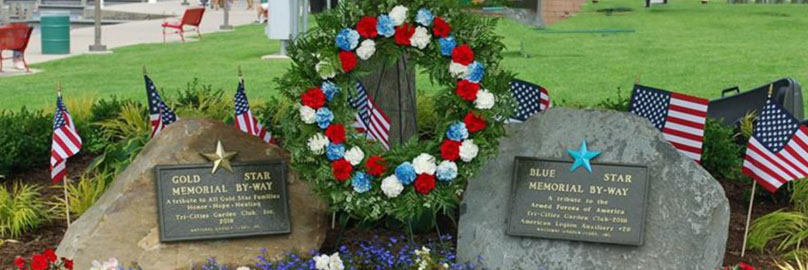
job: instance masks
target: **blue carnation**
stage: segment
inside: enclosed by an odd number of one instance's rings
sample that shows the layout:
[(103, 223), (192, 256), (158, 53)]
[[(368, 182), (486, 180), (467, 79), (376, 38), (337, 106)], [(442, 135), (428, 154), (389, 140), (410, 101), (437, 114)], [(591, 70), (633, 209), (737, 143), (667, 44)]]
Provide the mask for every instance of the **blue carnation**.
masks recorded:
[(334, 83), (330, 81), (325, 81), (321, 84), (321, 88), (327, 98), (327, 101), (332, 101), (335, 95), (340, 92), (340, 88)]
[(471, 82), (475, 83), (479, 83), (483, 78), (485, 71), (485, 69), (483, 65), (477, 61), (473, 61), (469, 66), (469, 73), (466, 77), (465, 79)]
[(458, 173), (456, 163), (449, 161), (444, 161), (437, 167), (436, 174), (436, 178), (440, 181), (445, 182), (449, 182), (457, 177)]
[(451, 56), (453, 50), (457, 45), (456, 41), (454, 37), (450, 35), (450, 36), (444, 38), (440, 38), (439, 40), (441, 47), (441, 54), (445, 56)]
[(345, 148), (344, 144), (334, 144), (332, 143), (327, 146), (326, 153), (326, 155), (329, 161), (334, 161), (343, 158), (345, 152)]
[(371, 184), (372, 178), (369, 174), (362, 172), (357, 172), (354, 176), (352, 180), (352, 185), (355, 191), (359, 193), (363, 193), (369, 191), (371, 188)]
[(431, 25), (434, 18), (434, 16), (431, 11), (425, 8), (421, 8), (417, 13), (416, 18), (416, 22), (424, 26), (428, 26)]
[(326, 129), (330, 124), (333, 121), (334, 117), (333, 113), (326, 107), (322, 107), (316, 111), (316, 118), (315, 118), (318, 126), (323, 129)]
[(447, 133), (447, 137), (452, 140), (457, 141), (462, 141), (468, 138), (469, 134), (469, 132), (464, 122), (457, 122), (455, 123), (450, 125), (448, 130)]
[(377, 20), (377, 33), (382, 36), (388, 37), (392, 37), (395, 33), (394, 27), (395, 25), (392, 19), (387, 15), (380, 15)]
[(413, 166), (410, 162), (404, 162), (398, 166), (395, 170), (395, 175), (403, 185), (410, 185), (416, 178), (416, 174), (415, 170)]
[(358, 32), (353, 29), (346, 28), (346, 29), (341, 30), (338, 34), (336, 38), (336, 46), (343, 50), (348, 51), (354, 50), (358, 46), (360, 37)]

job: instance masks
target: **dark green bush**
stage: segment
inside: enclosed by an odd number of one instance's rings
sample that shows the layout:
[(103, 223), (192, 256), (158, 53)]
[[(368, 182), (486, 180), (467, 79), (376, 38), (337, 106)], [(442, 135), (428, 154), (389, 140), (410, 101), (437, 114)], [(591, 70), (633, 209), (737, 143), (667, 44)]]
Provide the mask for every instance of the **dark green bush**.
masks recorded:
[(12, 172), (38, 167), (43, 167), (49, 164), (52, 129), (52, 116), (41, 111), (30, 111), (24, 107), (19, 112), (0, 111), (0, 148), (0, 174), (7, 175)]
[(721, 121), (713, 119), (708, 119), (705, 129), (702, 158), (702, 166), (707, 170), (716, 178), (738, 180), (747, 182), (750, 180), (742, 174), (741, 170), (743, 162), (742, 157), (745, 151), (745, 146), (738, 144), (736, 137), (739, 136), (735, 131), (735, 127), (724, 125)]

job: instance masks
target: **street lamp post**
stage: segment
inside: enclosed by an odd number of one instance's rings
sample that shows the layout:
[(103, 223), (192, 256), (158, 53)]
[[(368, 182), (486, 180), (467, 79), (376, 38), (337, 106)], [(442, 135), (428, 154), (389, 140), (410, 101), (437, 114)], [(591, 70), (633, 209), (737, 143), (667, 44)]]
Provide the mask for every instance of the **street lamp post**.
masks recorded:
[(94, 44), (89, 46), (89, 50), (92, 52), (101, 52), (106, 51), (106, 46), (101, 44), (101, 19), (102, 15), (101, 8), (101, 0), (95, 0), (94, 5), (94, 26), (95, 30), (94, 39)]
[(220, 26), (220, 30), (229, 30), (233, 29), (233, 26), (229, 24), (229, 13), (231, 0), (225, 0), (224, 5), (223, 11), (224, 13), (223, 19), (224, 21), (222, 25)]

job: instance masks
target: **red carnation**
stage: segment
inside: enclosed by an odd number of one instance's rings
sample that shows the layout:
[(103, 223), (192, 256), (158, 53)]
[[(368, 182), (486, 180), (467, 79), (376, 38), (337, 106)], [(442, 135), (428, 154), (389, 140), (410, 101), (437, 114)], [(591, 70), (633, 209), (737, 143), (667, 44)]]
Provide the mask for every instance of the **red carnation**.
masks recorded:
[(373, 156), (369, 157), (365, 165), (367, 173), (371, 175), (379, 177), (380, 176), (385, 173), (385, 168), (386, 162), (382, 157), (378, 156)]
[(475, 101), (477, 94), (480, 89), (480, 85), (476, 83), (471, 82), (467, 80), (459, 81), (456, 90), (456, 94), (464, 100), (469, 101)]
[(454, 48), (452, 52), (452, 59), (453, 61), (463, 65), (467, 65), (471, 64), (474, 60), (474, 53), (470, 47), (466, 44), (464, 44)]
[(377, 18), (372, 16), (365, 16), (358, 22), (357, 26), (357, 30), (362, 37), (367, 38), (374, 38), (378, 36), (377, 29)]
[(336, 180), (342, 182), (350, 178), (351, 173), (353, 168), (351, 164), (345, 159), (341, 159), (331, 163), (332, 168), (332, 172)]
[(17, 256), (14, 261), (14, 265), (21, 269), (25, 267), (26, 262), (24, 258)]
[(739, 265), (739, 268), (742, 270), (756, 270), (756, 268), (743, 262), (742, 261)]
[(440, 150), (442, 159), (446, 160), (453, 161), (457, 160), (459, 157), (459, 149), (462, 143), (457, 141), (451, 140), (445, 140), (442, 144)]
[(409, 46), (411, 44), (410, 42), (410, 38), (414, 35), (415, 29), (415, 27), (407, 23), (405, 23), (400, 26), (396, 27), (395, 32), (395, 43), (399, 45)]
[(65, 258), (61, 258), (62, 262), (64, 263), (63, 265), (66, 269), (71, 270), (73, 270), (73, 264), (74, 264), (73, 260), (69, 260)]
[(343, 124), (332, 124), (330, 125), (329, 125), (325, 132), (325, 136), (334, 144), (340, 144), (344, 142), (345, 140), (345, 136), (346, 132)]
[(451, 30), (451, 26), (444, 20), (440, 17), (435, 17), (433, 21), (433, 34), (436, 36), (443, 37), (447, 37), (449, 34)]
[(435, 178), (433, 175), (427, 174), (419, 174), (414, 182), (414, 186), (416, 190), (419, 194), (425, 195), (429, 194), (434, 188), (435, 186)]
[(464, 122), (469, 132), (473, 133), (479, 131), (483, 129), (487, 126), (487, 122), (481, 117), (480, 117), (473, 112), (468, 112), (464, 119)]
[(314, 109), (318, 109), (324, 106), (326, 98), (325, 94), (323, 93), (322, 89), (318, 88), (313, 88), (308, 90), (301, 95), (302, 104), (306, 106), (310, 107)]
[(30, 266), (32, 270), (44, 270), (48, 268), (49, 267), (48, 260), (46, 256), (42, 254), (34, 254), (32, 258), (32, 262)]
[(348, 51), (341, 51), (339, 54), (339, 58), (341, 62), (343, 70), (346, 73), (351, 71), (356, 67), (357, 63), (357, 59), (356, 55), (352, 52)]
[(49, 262), (55, 262), (58, 258), (55, 253), (52, 249), (46, 249), (43, 253)]

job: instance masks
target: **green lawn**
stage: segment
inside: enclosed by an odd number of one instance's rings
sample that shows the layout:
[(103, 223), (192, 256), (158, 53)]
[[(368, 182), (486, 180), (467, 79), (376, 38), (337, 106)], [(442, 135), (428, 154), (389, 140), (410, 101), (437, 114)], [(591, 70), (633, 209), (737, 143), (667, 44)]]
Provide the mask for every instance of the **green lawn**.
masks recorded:
[[(518, 73), (519, 78), (538, 83), (548, 88), (554, 99), (583, 104), (592, 104), (614, 95), (617, 88), (629, 89), (638, 74), (643, 84), (692, 94), (707, 98), (716, 98), (721, 89), (737, 85), (745, 90), (782, 77), (789, 76), (808, 84), (808, 5), (729, 5), (717, 0), (703, 6), (696, 0), (674, 1), (670, 4), (644, 9), (640, 0), (607, 0), (597, 4), (586, 4), (583, 12), (548, 28), (554, 30), (595, 30), (610, 29), (635, 30), (631, 33), (598, 34), (582, 33), (567, 34), (542, 32), (509, 20), (500, 21), (500, 29), (508, 49), (505, 56), (505, 66)], [(236, 85), (236, 67), (242, 65), (249, 93), (257, 99), (269, 97), (275, 92), (273, 78), (282, 75), (290, 62), (285, 60), (263, 61), (260, 56), (276, 52), (279, 45), (266, 39), (260, 26), (253, 25), (238, 28), (235, 32), (207, 35), (201, 42), (139, 45), (116, 49), (112, 55), (88, 55), (33, 65), (47, 72), (23, 77), (0, 78), (0, 109), (18, 108), (23, 105), (31, 107), (52, 106), (54, 87), (58, 80), (62, 81), (67, 95), (82, 97), (115, 95), (132, 98), (145, 98), (140, 69), (145, 64), (155, 82), (170, 93), (182, 88), (195, 77), (204, 83), (233, 92)], [(607, 15), (595, 10), (623, 5), (632, 8), (632, 12)], [(531, 58), (520, 57), (520, 44), (524, 44), (525, 51)], [(428, 80), (421, 79), (418, 87), (429, 87)]]

